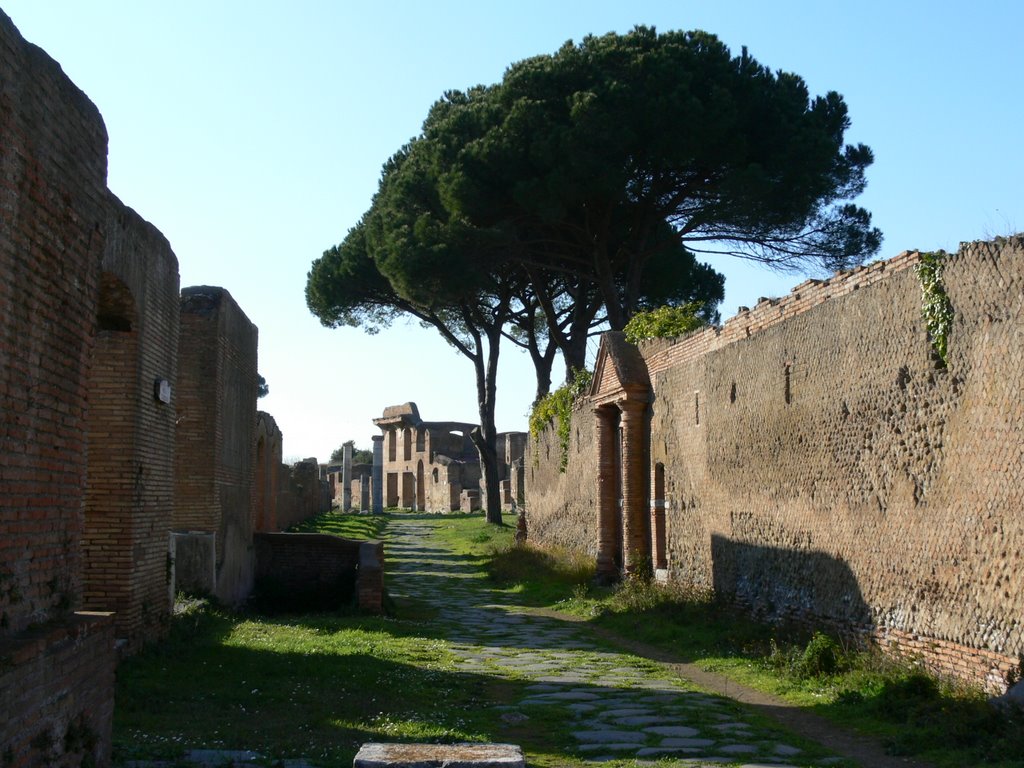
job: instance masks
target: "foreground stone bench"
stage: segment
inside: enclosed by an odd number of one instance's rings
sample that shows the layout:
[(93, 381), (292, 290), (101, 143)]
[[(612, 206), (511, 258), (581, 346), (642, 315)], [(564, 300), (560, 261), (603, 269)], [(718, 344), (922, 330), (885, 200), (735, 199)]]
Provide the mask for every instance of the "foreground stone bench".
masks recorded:
[(518, 745), (489, 743), (479, 744), (407, 744), (367, 743), (361, 747), (354, 761), (353, 768), (526, 768), (525, 759), (521, 749)]

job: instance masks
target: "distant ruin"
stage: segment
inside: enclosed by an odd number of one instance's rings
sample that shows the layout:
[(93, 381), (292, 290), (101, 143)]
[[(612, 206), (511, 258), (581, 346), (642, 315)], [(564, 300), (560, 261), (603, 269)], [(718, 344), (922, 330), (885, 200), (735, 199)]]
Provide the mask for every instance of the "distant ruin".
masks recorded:
[(717, 327), (635, 347), (615, 333), (603, 337), (590, 396), (573, 412), (567, 471), (560, 473), (560, 446), (552, 428), (531, 444), (526, 464), (530, 540), (560, 544), (592, 555), (606, 579), (653, 569), (658, 576), (712, 589), (770, 619), (796, 619), (849, 635), (875, 638), (883, 648), (921, 660), (932, 668), (1001, 691), (1024, 653), (1024, 584), (1020, 567), (1024, 536), (1024, 405), (1019, 394), (1024, 372), (1024, 237), (969, 244), (941, 261), (952, 318), (946, 363), (939, 357), (922, 315), (922, 283), (916, 271), (923, 256), (914, 251), (823, 280), (807, 280), (782, 299), (764, 299)]
[[(408, 402), (402, 405), (390, 406), (373, 422), (383, 431), (382, 490), (384, 506), (424, 511), (475, 511), (484, 505), (479, 456), (470, 436), (475, 424), (450, 421), (429, 422), (422, 420), (415, 402)], [(513, 484), (519, 482), (520, 474), (515, 474), (513, 466), (521, 466), (526, 437), (525, 433), (511, 432), (498, 434), (499, 455), (501, 459), (502, 505), (508, 508), (516, 497)]]

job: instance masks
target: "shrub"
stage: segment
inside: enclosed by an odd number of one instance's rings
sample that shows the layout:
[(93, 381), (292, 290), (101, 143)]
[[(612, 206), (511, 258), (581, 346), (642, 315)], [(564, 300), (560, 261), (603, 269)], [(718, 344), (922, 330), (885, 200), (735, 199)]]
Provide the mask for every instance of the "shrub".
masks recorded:
[(704, 308), (701, 302), (691, 302), (680, 306), (663, 306), (656, 309), (635, 314), (625, 326), (624, 331), (627, 340), (634, 344), (642, 340), (654, 338), (670, 338), (680, 336), (705, 326), (707, 322), (697, 314)]

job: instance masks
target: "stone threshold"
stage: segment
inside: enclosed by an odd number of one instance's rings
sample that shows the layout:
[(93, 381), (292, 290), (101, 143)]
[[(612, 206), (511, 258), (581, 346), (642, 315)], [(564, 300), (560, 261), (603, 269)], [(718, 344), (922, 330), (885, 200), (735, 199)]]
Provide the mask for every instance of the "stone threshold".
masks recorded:
[(526, 768), (525, 759), (521, 749), (518, 745), (489, 743), (473, 744), (429, 744), (417, 743), (405, 744), (383, 743), (367, 743), (361, 747), (353, 763), (353, 768)]

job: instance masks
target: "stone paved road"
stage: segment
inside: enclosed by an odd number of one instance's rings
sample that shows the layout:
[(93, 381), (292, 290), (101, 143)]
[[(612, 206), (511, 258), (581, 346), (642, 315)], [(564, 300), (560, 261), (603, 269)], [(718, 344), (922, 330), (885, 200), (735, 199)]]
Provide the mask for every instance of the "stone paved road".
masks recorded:
[(412, 518), (391, 520), (387, 544), (388, 590), (397, 600), (412, 599), (435, 607), (461, 671), (525, 682), (525, 695), (515, 703), (501, 705), (504, 722), (540, 727), (553, 706), (561, 708), (571, 724), (564, 753), (592, 764), (614, 760), (635, 761), (635, 765), (682, 766), (727, 764), (756, 767), (851, 765), (839, 757), (821, 757), (821, 748), (801, 748), (793, 739), (771, 728), (726, 697), (704, 693), (666, 667), (635, 656), (602, 649), (582, 626), (532, 614), (515, 604), (514, 598), (489, 588), (476, 569), (448, 551), (431, 536), (432, 522)]

